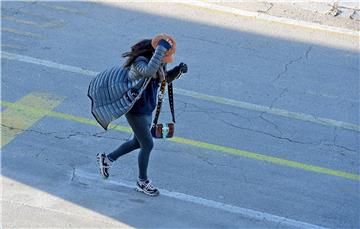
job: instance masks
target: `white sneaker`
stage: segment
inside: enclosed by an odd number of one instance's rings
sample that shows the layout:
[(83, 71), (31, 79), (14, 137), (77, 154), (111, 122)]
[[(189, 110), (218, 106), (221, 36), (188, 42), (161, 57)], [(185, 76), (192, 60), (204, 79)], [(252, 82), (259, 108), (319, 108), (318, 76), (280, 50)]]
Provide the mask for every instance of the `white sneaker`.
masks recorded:
[(111, 163), (113, 163), (110, 161), (105, 153), (98, 153), (97, 156), (97, 161), (100, 171), (100, 173), (104, 179), (107, 179), (109, 176), (109, 168), (111, 167)]
[(148, 195), (152, 196), (156, 196), (160, 194), (159, 190), (152, 185), (150, 180), (149, 179), (145, 181), (142, 181), (138, 180), (137, 183), (136, 190), (140, 192), (142, 192)]

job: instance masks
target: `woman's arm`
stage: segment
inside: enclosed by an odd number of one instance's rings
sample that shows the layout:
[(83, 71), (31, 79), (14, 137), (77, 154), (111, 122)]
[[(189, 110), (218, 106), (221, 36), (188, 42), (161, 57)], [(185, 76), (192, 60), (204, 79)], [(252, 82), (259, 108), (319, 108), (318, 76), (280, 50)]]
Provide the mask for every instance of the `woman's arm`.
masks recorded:
[(161, 60), (165, 55), (166, 51), (168, 51), (171, 47), (171, 46), (167, 41), (163, 40), (161, 40), (156, 48), (154, 53), (149, 62), (147, 62), (147, 59), (141, 56), (137, 58), (133, 64), (133, 67), (137, 73), (144, 77), (151, 78), (149, 77), (154, 77), (159, 68), (161, 64)]

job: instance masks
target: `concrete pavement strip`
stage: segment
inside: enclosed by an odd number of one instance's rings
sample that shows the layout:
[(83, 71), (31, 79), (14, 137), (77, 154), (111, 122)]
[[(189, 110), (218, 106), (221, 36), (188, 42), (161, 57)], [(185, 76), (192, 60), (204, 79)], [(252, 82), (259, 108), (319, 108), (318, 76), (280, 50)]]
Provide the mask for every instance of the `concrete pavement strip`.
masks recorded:
[(288, 25), (292, 26), (301, 27), (307, 29), (312, 29), (341, 34), (345, 35), (358, 37), (360, 34), (360, 32), (354, 30), (332, 26), (325, 25), (306, 21), (274, 16), (265, 14), (260, 12), (256, 12), (244, 10), (237, 8), (216, 4), (207, 1), (195, 0), (190, 1), (180, 1), (180, 3), (186, 5), (220, 12), (227, 13), (239, 16), (251, 18)]
[[(250, 219), (254, 220), (267, 221), (273, 223), (277, 223), (281, 226), (292, 227), (296, 228), (319, 229), (326, 229), (323, 227), (303, 222), (294, 220), (288, 218), (270, 214), (268, 213), (262, 212), (227, 204), (190, 195), (182, 193), (170, 191), (163, 189), (159, 189), (161, 195), (171, 198), (177, 199), (181, 201), (189, 202), (207, 207), (213, 208), (231, 213), (237, 214)], [(127, 181), (117, 179), (117, 181), (107, 180), (105, 181), (100, 179), (98, 174), (94, 174), (79, 170), (75, 170), (73, 175), (73, 179), (78, 179), (83, 183), (98, 186), (100, 182), (133, 189), (136, 187), (133, 184)]]

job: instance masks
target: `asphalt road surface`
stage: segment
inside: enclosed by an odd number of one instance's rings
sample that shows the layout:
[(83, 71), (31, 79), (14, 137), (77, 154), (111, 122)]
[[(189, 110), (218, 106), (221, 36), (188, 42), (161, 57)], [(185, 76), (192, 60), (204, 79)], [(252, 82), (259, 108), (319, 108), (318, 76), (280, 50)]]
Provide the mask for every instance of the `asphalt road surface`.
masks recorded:
[[(360, 228), (359, 169), (359, 37), (284, 25), (178, 4), (157, 3), (43, 2), (2, 2), (1, 54), (2, 170), (2, 228), (25, 227), (63, 227), (218, 228)], [(124, 117), (116, 120), (108, 131), (103, 131), (90, 114), (90, 100), (86, 97), (89, 81), (100, 71), (123, 63), (121, 56), (133, 43), (162, 32), (172, 34), (178, 40), (175, 61), (170, 67), (181, 62), (188, 63), (189, 72), (175, 82), (176, 138), (169, 140), (156, 140), (149, 164), (149, 176), (161, 190), (160, 197), (149, 197), (134, 190), (137, 174), (137, 151), (120, 158), (111, 169), (109, 180), (105, 181), (99, 176), (95, 155), (99, 152), (110, 152), (133, 135)], [(172, 119), (166, 102), (160, 120), (166, 122)]]

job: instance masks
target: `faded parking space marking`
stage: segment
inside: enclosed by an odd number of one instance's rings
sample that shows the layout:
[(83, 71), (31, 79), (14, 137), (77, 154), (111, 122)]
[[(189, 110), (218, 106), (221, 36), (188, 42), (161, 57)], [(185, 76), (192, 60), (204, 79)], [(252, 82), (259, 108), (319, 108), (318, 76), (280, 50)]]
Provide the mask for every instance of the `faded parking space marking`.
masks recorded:
[(19, 51), (23, 51), (27, 50), (25, 46), (21, 45), (11, 44), (1, 44), (1, 46), (4, 50), (4, 48), (17, 50)]
[(24, 25), (34, 26), (40, 28), (52, 28), (63, 27), (65, 23), (64, 21), (56, 20), (45, 22), (39, 23), (34, 21), (28, 20), (20, 19), (16, 17), (8, 16), (1, 16), (2, 20), (3, 19), (17, 23), (26, 24)]
[(56, 5), (52, 3), (51, 4), (43, 2), (42, 2), (37, 3), (41, 6), (55, 10), (60, 11), (62, 11), (68, 13), (79, 14), (83, 14), (81, 15), (85, 14), (85, 12), (77, 9), (73, 8), (66, 7), (62, 5)]
[[(7, 108), (5, 111), (1, 112), (1, 148), (7, 144), (12, 141), (15, 137), (30, 127), (39, 120), (47, 115), (52, 109), (56, 107), (62, 102), (64, 98), (55, 96), (50, 94), (42, 93), (31, 93), (13, 104), (13, 106)], [(23, 106), (31, 107), (38, 110), (38, 112), (28, 112), (20, 107)]]
[(11, 33), (16, 35), (21, 36), (32, 38), (39, 39), (45, 39), (45, 37), (39, 34), (31, 32), (22, 31), (9, 28), (3, 27), (2, 27), (1, 31)]

